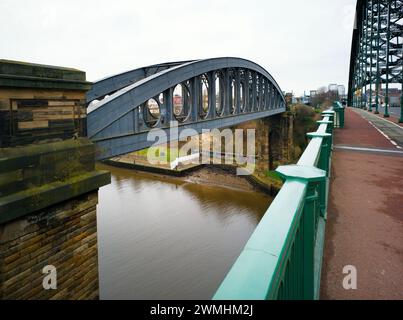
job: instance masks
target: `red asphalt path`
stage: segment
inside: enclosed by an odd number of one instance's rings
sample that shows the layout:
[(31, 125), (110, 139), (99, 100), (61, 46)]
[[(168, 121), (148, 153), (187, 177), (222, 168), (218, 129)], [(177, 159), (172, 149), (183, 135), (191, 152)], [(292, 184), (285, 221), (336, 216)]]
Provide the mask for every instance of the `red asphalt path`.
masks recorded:
[[(324, 259), (322, 273), (322, 282), (321, 299), (403, 299), (403, 154), (392, 154), (354, 151), (335, 148), (332, 161), (332, 169)], [(335, 146), (344, 146), (393, 150), (398, 150), (386, 138), (357, 113), (349, 108), (346, 111), (346, 125), (344, 129), (336, 130), (334, 140)], [(347, 275), (343, 273), (343, 267), (353, 265), (357, 270), (357, 290), (344, 290), (343, 285), (343, 280)]]

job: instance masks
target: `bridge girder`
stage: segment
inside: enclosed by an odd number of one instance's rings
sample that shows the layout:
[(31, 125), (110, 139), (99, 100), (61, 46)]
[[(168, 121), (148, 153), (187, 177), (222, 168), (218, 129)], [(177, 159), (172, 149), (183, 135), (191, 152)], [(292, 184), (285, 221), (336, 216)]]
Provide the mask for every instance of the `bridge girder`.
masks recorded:
[(97, 160), (104, 159), (146, 148), (152, 145), (155, 141), (148, 141), (147, 136), (153, 128), (163, 129), (167, 134), (167, 142), (175, 138), (170, 136), (170, 123), (177, 120), (179, 134), (185, 129), (192, 129), (200, 133), (205, 130), (232, 126), (243, 122), (266, 117), (284, 112), (287, 106), (282, 91), (271, 75), (260, 66), (248, 60), (236, 58), (216, 58), (212, 59), (157, 65), (148, 69), (152, 71), (147, 76), (143, 68), (102, 80), (94, 85), (94, 89), (87, 94), (88, 103), (95, 98), (106, 96), (102, 101), (90, 103), (90, 109), (87, 119), (87, 135), (98, 147)]
[(92, 87), (87, 94), (87, 102), (89, 103), (95, 100), (101, 100), (105, 98), (105, 96), (110, 95), (126, 87), (150, 76), (157, 73), (182, 64), (194, 61), (183, 61), (163, 63), (139, 68), (101, 79), (95, 82)]
[(386, 92), (385, 103), (388, 104), (388, 92), (389, 84), (402, 84), (403, 78), (403, 0), (358, 0), (356, 8), (356, 17), (353, 36), (351, 52), (348, 99), (349, 105), (364, 107), (369, 100), (371, 110), (372, 106), (372, 99), (375, 98), (376, 102), (376, 107), (378, 110), (380, 91), (384, 83)]

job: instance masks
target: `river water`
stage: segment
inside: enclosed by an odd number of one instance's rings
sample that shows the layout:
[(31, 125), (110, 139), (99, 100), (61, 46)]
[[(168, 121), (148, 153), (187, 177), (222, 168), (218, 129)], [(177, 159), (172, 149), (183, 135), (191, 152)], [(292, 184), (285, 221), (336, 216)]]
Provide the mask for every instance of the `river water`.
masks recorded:
[[(180, 179), (156, 175), (102, 165), (97, 168), (111, 171), (113, 183), (100, 189), (97, 213), (98, 221), (98, 230), (100, 299), (210, 299), (213, 295), (238, 256), (271, 202), (271, 197), (257, 191), (229, 188), (216, 185), (187, 182)], [(220, 176), (215, 175), (216, 180), (220, 181)]]

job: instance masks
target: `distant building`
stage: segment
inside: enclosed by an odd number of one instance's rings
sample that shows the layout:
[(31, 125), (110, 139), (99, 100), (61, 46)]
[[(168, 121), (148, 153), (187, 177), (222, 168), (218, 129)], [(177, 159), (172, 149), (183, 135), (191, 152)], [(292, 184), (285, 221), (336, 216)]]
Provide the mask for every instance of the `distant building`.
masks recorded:
[(337, 88), (338, 93), (340, 97), (345, 97), (346, 93), (346, 89), (344, 85), (338, 85)]
[(311, 90), (310, 92), (310, 96), (313, 97), (315, 97), (317, 94), (317, 90)]
[(183, 100), (181, 95), (177, 94), (175, 94), (173, 98), (173, 105), (174, 113), (177, 115), (181, 113), (182, 113), (183, 107)]
[(329, 84), (328, 89), (329, 92), (338, 92), (338, 85), (336, 84)]
[(311, 101), (311, 97), (308, 95), (304, 95), (304, 97), (302, 97), (302, 99), (301, 103), (308, 105), (310, 105)]
[[(398, 107), (400, 106), (401, 90), (400, 90), (396, 88), (389, 88), (388, 92), (389, 100), (389, 106), (394, 107)], [(386, 91), (385, 89), (382, 89), (380, 93), (380, 99), (382, 104), (384, 103)]]

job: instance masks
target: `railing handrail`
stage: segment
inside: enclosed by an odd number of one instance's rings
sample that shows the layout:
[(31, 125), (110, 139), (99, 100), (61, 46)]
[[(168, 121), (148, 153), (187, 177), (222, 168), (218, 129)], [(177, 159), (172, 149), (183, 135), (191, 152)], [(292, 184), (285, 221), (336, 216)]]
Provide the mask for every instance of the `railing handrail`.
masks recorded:
[[(312, 139), (306, 148), (299, 161), (298, 160), (298, 165), (313, 166), (317, 166), (319, 160), (320, 152), (321, 147), (323, 142), (323, 138), (319, 137)], [(329, 124), (323, 124), (318, 127), (317, 133), (326, 133), (328, 129)], [(322, 119), (325, 121), (330, 121), (330, 117), (326, 116)]]
[[(323, 250), (323, 239), (317, 239), (316, 234), (319, 228), (324, 224), (327, 201), (329, 161), (332, 141), (331, 134), (333, 129), (331, 112), (335, 109), (331, 108), (323, 115), (323, 119), (317, 131), (311, 135), (311, 140), (296, 166), (278, 168), (278, 173), (282, 171), (285, 182), (279, 193), (273, 201), (241, 253), (214, 296), (213, 300), (260, 300), (277, 299), (283, 296), (287, 299), (318, 298), (318, 284), (315, 280), (315, 271), (320, 273), (314, 265), (314, 251), (319, 241), (319, 248)], [(315, 233), (310, 239), (312, 244), (310, 261), (303, 261), (304, 269), (307, 265), (312, 269), (308, 273), (305, 268), (301, 278), (306, 276), (311, 278), (308, 287), (304, 279), (284, 279), (286, 277), (295, 277), (286, 274), (292, 254), (296, 252), (295, 245), (300, 246), (295, 238), (302, 237), (300, 232), (306, 232)], [(303, 215), (308, 216), (314, 221), (311, 229), (303, 226), (306, 222), (302, 223)], [(294, 286), (293, 290), (282, 292), (281, 284), (287, 280)], [(314, 167), (320, 167), (326, 171), (320, 170)], [(301, 266), (292, 266), (298, 270)], [(297, 287), (302, 283), (304, 288)], [(321, 266), (321, 256), (318, 260)], [(304, 243), (308, 240), (303, 238)]]
[[(265, 300), (273, 298), (275, 285), (279, 280), (279, 272), (281, 272), (281, 254), (288, 241), (290, 231), (298, 218), (296, 215), (300, 211), (306, 191), (307, 184), (300, 181), (286, 181), (284, 185), (272, 203), (230, 271), (215, 295), (213, 300)], [(287, 207), (285, 211), (285, 204)]]

